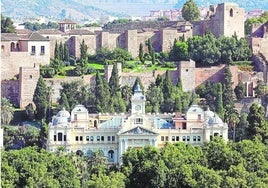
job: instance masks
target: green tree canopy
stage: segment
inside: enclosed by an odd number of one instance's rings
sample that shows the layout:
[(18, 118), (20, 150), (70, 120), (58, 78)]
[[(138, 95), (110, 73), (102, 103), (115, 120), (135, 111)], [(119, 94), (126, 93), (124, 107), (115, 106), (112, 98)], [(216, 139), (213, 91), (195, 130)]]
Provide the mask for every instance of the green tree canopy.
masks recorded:
[(184, 19), (185, 20), (191, 22), (196, 21), (200, 19), (200, 14), (197, 4), (193, 1), (195, 0), (189, 0), (183, 5), (182, 12), (182, 16)]
[(48, 107), (49, 100), (48, 95), (48, 88), (45, 83), (42, 77), (43, 76), (40, 76), (37, 83), (33, 97), (33, 102), (35, 103), (36, 109), (36, 118), (40, 120), (44, 118), (46, 118), (47, 111)]
[(1, 33), (15, 33), (15, 28), (13, 24), (13, 22), (10, 17), (4, 17), (1, 13)]
[(14, 113), (14, 109), (15, 110), (13, 106), (7, 98), (1, 98), (1, 123), (4, 124), (9, 124), (13, 118)]

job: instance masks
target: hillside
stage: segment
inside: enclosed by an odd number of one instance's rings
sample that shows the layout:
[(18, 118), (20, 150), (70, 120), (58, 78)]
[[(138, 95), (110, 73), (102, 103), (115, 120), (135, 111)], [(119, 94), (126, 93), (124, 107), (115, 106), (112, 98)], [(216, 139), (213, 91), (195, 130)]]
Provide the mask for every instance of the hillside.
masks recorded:
[[(31, 17), (43, 16), (60, 19), (64, 17), (69, 18), (76, 20), (86, 19), (93, 20), (106, 19), (107, 21), (107, 16), (125, 17), (126, 16), (140, 16), (149, 15), (150, 10), (161, 10), (173, 9), (177, 8), (178, 9), (182, 7), (186, 0), (117, 0), (51, 0), (6, 0), (1, 2), (2, 13), (6, 16), (12, 17), (14, 19), (33, 18)], [(258, 0), (254, 1), (248, 0), (241, 1), (237, 0), (232, 1), (236, 3), (247, 10), (258, 9), (268, 10), (268, 5), (267, 0)], [(218, 4), (224, 2), (231, 1), (229, 0), (195, 0), (199, 7), (208, 7), (212, 4)]]

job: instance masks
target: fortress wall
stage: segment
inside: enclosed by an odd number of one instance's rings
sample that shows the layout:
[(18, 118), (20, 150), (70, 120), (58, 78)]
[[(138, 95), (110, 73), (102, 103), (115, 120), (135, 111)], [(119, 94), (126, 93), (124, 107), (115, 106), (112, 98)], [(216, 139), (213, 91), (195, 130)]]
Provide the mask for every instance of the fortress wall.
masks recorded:
[(117, 33), (102, 32), (101, 35), (101, 47), (106, 47), (110, 49), (111, 50), (116, 49), (114, 48), (119, 47), (117, 46), (118, 44), (118, 37), (121, 35)]
[(192, 30), (193, 35), (198, 35), (200, 36), (204, 34), (206, 30), (210, 30), (209, 25), (210, 27), (210, 23), (211, 21), (209, 20), (204, 20), (200, 21), (197, 21), (193, 23), (193, 32)]
[(172, 49), (175, 38), (177, 39), (179, 38), (177, 30), (168, 30), (164, 29), (162, 30), (161, 31), (161, 38), (160, 43), (162, 43), (161, 48), (162, 51), (164, 52), (168, 52)]
[(263, 24), (254, 24), (252, 25), (251, 34), (252, 32), (251, 37), (263, 37), (264, 33), (264, 31)]
[(223, 78), (223, 71), (225, 66), (224, 65), (220, 65), (220, 66), (211, 67), (203, 68), (196, 68), (195, 71), (195, 88), (197, 88), (202, 84), (209, 80), (215, 83), (217, 82), (221, 82), (221, 81)]
[(10, 100), (11, 102), (12, 103), (18, 106), (19, 106), (19, 92), (20, 94), (19, 85), (19, 80), (2, 80), (1, 83), (1, 97), (4, 97)]
[(267, 48), (268, 50), (268, 38), (259, 38), (251, 37), (253, 38), (249, 38), (249, 42), (254, 54), (261, 53), (267, 58), (268, 58), (268, 53)]
[(74, 43), (73, 48), (74, 56), (78, 58), (80, 58), (81, 53), (80, 52), (80, 44), (82, 44), (83, 39), (88, 48), (87, 52), (92, 55), (95, 54), (96, 50), (96, 39), (95, 35), (83, 35), (81, 36), (74, 36), (72, 37), (75, 42)]
[(1, 56), (2, 60), (1, 61), (1, 80), (7, 80), (12, 79), (19, 74), (19, 68), (22, 67), (33, 67), (35, 62), (44, 62), (48, 60), (44, 59), (46, 60), (42, 61), (42, 56), (41, 59), (35, 59), (37, 58), (33, 56), (29, 56), (29, 53), (27, 52), (11, 52), (11, 55), (9, 56)]
[(59, 46), (60, 42), (62, 42), (64, 44), (67, 40), (68, 42), (69, 36), (55, 35), (49, 35), (47, 36), (43, 35), (44, 37), (48, 37), (50, 41), (49, 40), (50, 46), (50, 58), (53, 59), (54, 59), (54, 53), (56, 42), (57, 42)]
[(137, 45), (138, 45), (137, 49), (139, 49), (140, 42), (141, 43), (142, 43), (144, 47), (144, 52), (148, 52), (148, 49), (145, 43), (146, 40), (151, 39), (151, 40), (153, 47), (155, 47), (154, 44), (158, 42), (156, 37), (154, 37), (155, 33), (156, 32), (150, 31), (151, 32), (147, 31), (149, 32), (138, 33), (137, 40)]

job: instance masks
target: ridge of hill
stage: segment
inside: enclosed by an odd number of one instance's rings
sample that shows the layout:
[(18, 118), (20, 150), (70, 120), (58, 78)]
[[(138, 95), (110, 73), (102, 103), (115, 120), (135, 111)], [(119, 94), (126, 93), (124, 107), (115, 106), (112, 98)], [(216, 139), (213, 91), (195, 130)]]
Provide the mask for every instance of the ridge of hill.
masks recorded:
[[(41, 16), (58, 19), (65, 18), (70, 18), (74, 20), (79, 20), (83, 19), (92, 20), (96, 20), (107, 19), (108, 16), (115, 16), (120, 18), (130, 16), (142, 16), (149, 15), (149, 10), (157, 10), (178, 9), (182, 7), (187, 0), (15, 0), (6, 0), (1, 2), (1, 9), (3, 16), (8, 16), (15, 19), (32, 18), (36, 17)], [(195, 0), (195, 1), (199, 7), (209, 7), (209, 5), (215, 5), (224, 2), (232, 2), (236, 3), (241, 7), (245, 8), (248, 12), (250, 10), (257, 9), (268, 10), (268, 5), (267, 0), (243, 0), (245, 1), (237, 0)]]

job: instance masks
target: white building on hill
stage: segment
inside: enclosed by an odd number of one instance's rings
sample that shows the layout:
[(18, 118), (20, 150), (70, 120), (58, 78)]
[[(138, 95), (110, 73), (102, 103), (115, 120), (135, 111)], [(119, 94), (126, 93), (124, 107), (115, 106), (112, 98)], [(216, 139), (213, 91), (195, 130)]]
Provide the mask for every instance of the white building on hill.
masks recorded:
[(49, 125), (49, 129), (47, 146), (47, 150), (54, 152), (61, 146), (65, 147), (66, 152), (76, 152), (80, 150), (86, 155), (90, 155), (97, 150), (102, 150), (104, 155), (108, 157), (108, 161), (112, 164), (119, 164), (122, 155), (129, 147), (134, 148), (140, 148), (146, 145), (151, 145), (157, 147), (162, 147), (167, 142), (173, 143), (182, 141), (194, 145), (201, 145), (205, 142), (210, 141), (215, 136), (220, 136), (227, 140), (228, 132), (228, 126), (216, 114), (209, 110), (205, 111), (196, 105), (191, 106), (185, 115), (177, 116), (173, 114), (145, 114), (145, 98), (138, 84), (131, 99), (132, 105), (130, 114), (89, 114), (86, 108), (82, 105), (77, 105), (70, 113), (64, 109), (57, 114)]

